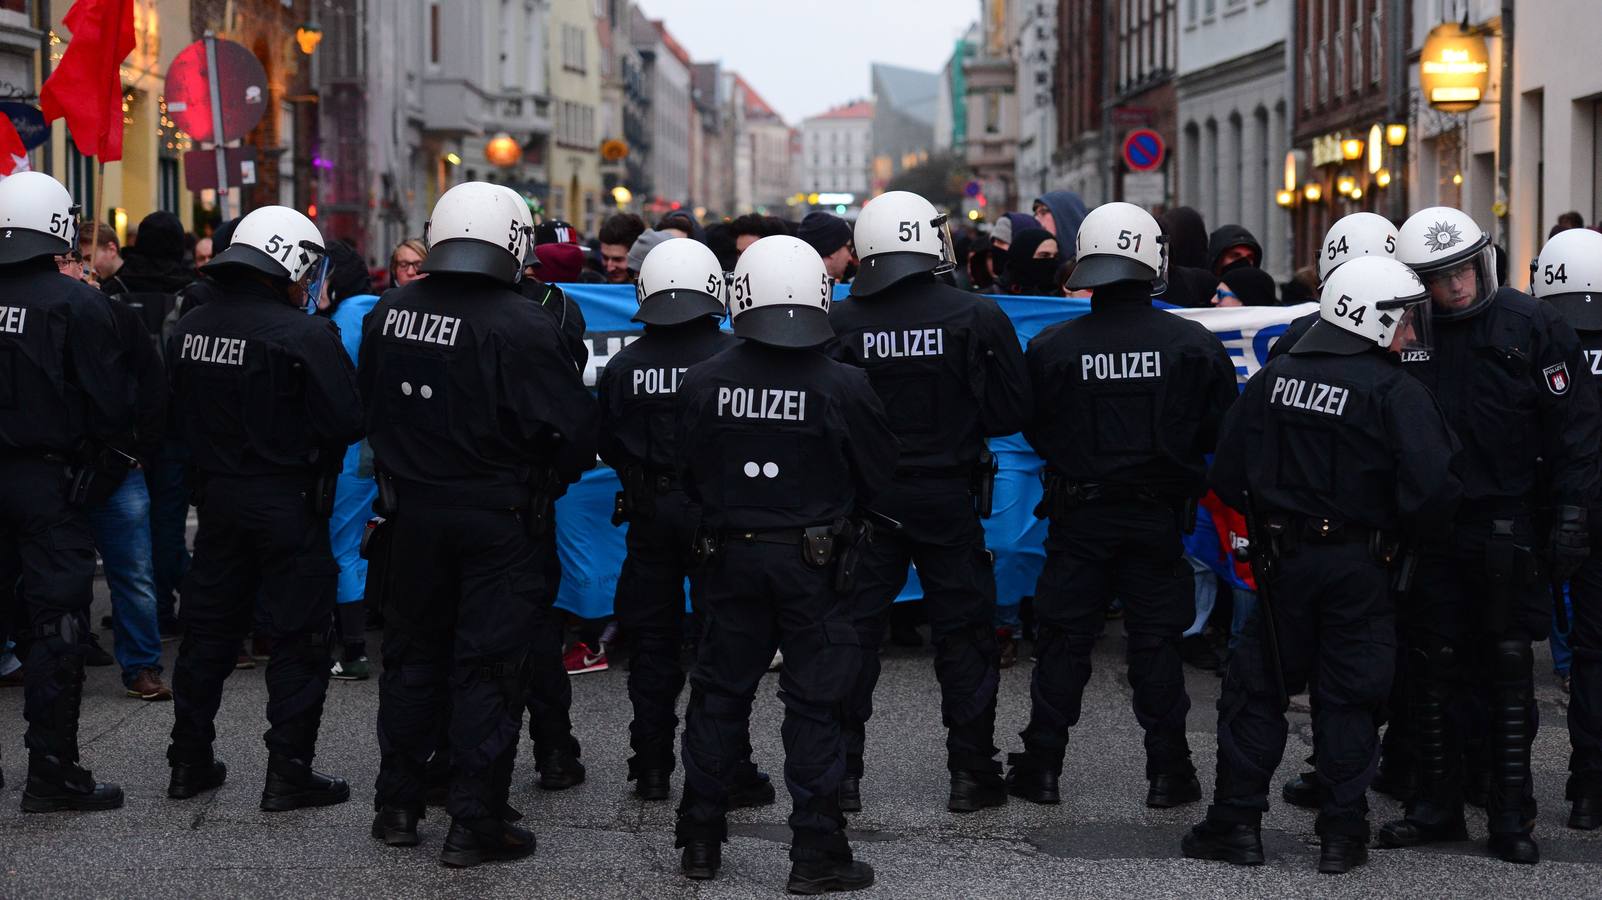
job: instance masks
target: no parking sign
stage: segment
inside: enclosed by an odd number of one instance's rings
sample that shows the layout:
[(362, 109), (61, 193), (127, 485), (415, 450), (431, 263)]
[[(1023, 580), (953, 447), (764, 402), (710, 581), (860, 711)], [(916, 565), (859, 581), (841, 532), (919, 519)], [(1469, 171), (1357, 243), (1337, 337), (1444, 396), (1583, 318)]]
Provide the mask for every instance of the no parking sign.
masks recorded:
[(1160, 134), (1150, 128), (1141, 128), (1132, 131), (1127, 135), (1123, 147), (1123, 158), (1130, 170), (1136, 172), (1145, 172), (1152, 171), (1160, 167), (1165, 157), (1165, 143)]

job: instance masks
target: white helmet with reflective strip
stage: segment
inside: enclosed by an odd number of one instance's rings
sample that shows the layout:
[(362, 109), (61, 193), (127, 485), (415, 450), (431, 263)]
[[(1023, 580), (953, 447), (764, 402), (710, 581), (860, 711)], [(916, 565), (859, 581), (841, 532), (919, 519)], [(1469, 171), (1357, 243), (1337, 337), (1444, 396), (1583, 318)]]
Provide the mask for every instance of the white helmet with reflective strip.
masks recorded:
[(639, 310), (633, 319), (648, 325), (677, 325), (707, 316), (721, 316), (724, 310), (725, 275), (715, 254), (702, 242), (687, 238), (671, 238), (652, 248), (641, 265), (636, 285)]
[(1429, 293), (1419, 276), (1399, 261), (1383, 256), (1368, 256), (1351, 258), (1328, 277), (1321, 290), (1319, 320), (1296, 345), (1294, 350), (1301, 352), (1315, 351), (1350, 354), (1376, 347), (1390, 349), (1398, 333), (1403, 334), (1405, 349), (1416, 350), (1428, 348)]
[(237, 266), (252, 269), (274, 277), (286, 279), (292, 283), (301, 281), (310, 275), (326, 254), (325, 244), (318, 228), (308, 217), (293, 209), (281, 206), (266, 206), (250, 212), (237, 225), (228, 248), (208, 262), (203, 268), (209, 272)]
[(68, 190), (54, 178), (41, 172), (25, 171), (0, 179), (0, 264), (11, 264), (42, 256), (63, 255), (78, 250), (78, 208)]
[(927, 273), (940, 274), (953, 268), (955, 257), (946, 216), (920, 195), (905, 191), (889, 191), (870, 200), (863, 208), (856, 221), (853, 232), (853, 243), (861, 263), (851, 288), (852, 297), (876, 293), (912, 275)]
[(816, 347), (833, 338), (834, 332), (828, 317), (831, 300), (831, 283), (822, 260), (814, 248), (791, 235), (763, 237), (750, 245), (739, 258), (733, 276), (729, 299), (733, 330), (737, 336), (760, 343), (789, 348)]
[(507, 284), (515, 284), (520, 278), (526, 254), (532, 240), (532, 221), (527, 202), (511, 188), (486, 182), (464, 182), (446, 191), (436, 203), (425, 226), (425, 238), (430, 250), (420, 271), (427, 273), (473, 274), (490, 277)]
[(1086, 215), (1078, 230), (1076, 260), (1066, 287), (1073, 290), (1088, 289), (1124, 281), (1138, 281), (1152, 284), (1153, 295), (1166, 289), (1167, 241), (1154, 217), (1143, 208), (1127, 202), (1110, 202), (1097, 207)]
[(1395, 257), (1399, 233), (1389, 220), (1375, 213), (1363, 211), (1347, 215), (1336, 221), (1326, 233), (1323, 248), (1318, 257), (1318, 273), (1320, 282), (1327, 280), (1335, 269), (1350, 259), (1365, 256)]
[(1575, 330), (1602, 331), (1602, 233), (1584, 228), (1572, 228), (1560, 232), (1549, 239), (1532, 265), (1532, 292), (1537, 298), (1551, 302)]
[[(1396, 258), (1412, 268), (1428, 287), (1463, 273), (1465, 277), (1461, 291), (1447, 285), (1431, 292), (1436, 306), (1434, 316), (1445, 319), (1462, 318), (1474, 314), (1489, 303), (1498, 286), (1490, 239), (1468, 213), (1450, 207), (1432, 207), (1418, 211), (1408, 218), (1399, 231)], [(1467, 285), (1465, 269), (1468, 265), (1474, 268), (1475, 284)]]

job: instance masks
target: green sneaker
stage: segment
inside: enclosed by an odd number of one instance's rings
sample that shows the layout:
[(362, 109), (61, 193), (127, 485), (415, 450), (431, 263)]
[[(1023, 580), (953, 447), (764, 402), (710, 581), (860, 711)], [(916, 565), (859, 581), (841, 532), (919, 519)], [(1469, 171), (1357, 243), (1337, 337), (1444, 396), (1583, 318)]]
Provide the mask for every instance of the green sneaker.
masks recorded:
[(331, 677), (336, 680), (356, 681), (367, 680), (371, 677), (371, 666), (367, 656), (361, 656), (354, 660), (333, 663)]

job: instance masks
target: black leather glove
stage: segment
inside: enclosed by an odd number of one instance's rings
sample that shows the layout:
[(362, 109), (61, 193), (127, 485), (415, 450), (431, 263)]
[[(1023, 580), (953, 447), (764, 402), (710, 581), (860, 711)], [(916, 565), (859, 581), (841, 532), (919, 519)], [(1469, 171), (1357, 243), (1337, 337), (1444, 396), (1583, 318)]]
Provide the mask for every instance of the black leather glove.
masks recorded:
[(1552, 569), (1551, 578), (1553, 582), (1566, 582), (1574, 576), (1590, 554), (1590, 538), (1586, 509), (1578, 506), (1562, 506), (1557, 509), (1548, 544), (1548, 553)]

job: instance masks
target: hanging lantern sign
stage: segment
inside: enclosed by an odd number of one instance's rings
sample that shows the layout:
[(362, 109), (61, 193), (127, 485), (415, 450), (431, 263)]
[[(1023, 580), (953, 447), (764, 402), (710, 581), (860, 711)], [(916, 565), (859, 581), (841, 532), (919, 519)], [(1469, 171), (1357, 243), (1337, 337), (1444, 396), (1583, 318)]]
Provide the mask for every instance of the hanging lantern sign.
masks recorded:
[(1425, 96), (1430, 105), (1441, 112), (1458, 113), (1474, 109), (1482, 102), (1488, 85), (1490, 65), (1488, 48), (1483, 35), (1469, 30), (1457, 23), (1444, 23), (1431, 30), (1423, 46), (1420, 59), (1420, 81)]

